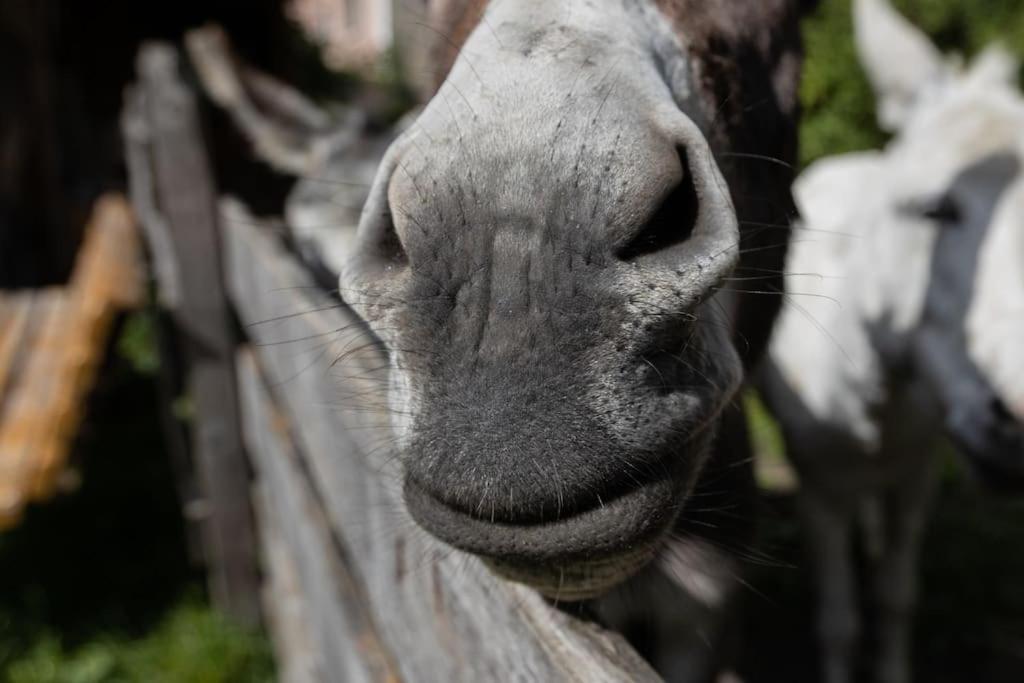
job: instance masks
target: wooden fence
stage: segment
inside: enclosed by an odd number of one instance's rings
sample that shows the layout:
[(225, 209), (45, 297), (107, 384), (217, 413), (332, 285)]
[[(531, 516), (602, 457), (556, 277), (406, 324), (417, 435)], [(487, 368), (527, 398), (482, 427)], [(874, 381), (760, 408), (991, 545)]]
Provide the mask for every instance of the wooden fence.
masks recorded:
[[(204, 539), (214, 598), (236, 617), (253, 620), (259, 606), (276, 645), (282, 681), (655, 681), (658, 676), (620, 637), (553, 607), (532, 590), (494, 577), (477, 559), (451, 549), (419, 530), (404, 509), (400, 489), (400, 464), (394, 455), (385, 411), (386, 355), (374, 338), (344, 305), (319, 288), (285, 246), (278, 222), (253, 217), (239, 201), (217, 197), (201, 137), (194, 96), (181, 81), (173, 49), (151, 44), (140, 55), (138, 83), (128, 95), (125, 122), (133, 199), (144, 226), (163, 298), (190, 347), (189, 378), (196, 409), (193, 440)], [(242, 335), (234, 335), (233, 317), (240, 323)]]

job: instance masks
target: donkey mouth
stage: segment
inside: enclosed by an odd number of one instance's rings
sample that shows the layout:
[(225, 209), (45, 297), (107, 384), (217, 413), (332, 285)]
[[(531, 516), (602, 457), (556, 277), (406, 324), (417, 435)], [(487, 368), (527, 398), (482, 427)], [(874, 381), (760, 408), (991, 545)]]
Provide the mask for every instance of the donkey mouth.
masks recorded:
[(484, 563), (497, 575), (507, 580), (527, 585), (536, 590), (542, 595), (557, 602), (576, 602), (599, 597), (631, 577), (653, 560), (661, 544), (659, 538), (640, 543), (630, 549), (610, 557), (549, 565), (545, 564), (530, 565), (483, 557)]
[(550, 598), (569, 601), (586, 599), (597, 596), (633, 575), (652, 559), (662, 539), (678, 516), (681, 484), (666, 476), (573, 515), (540, 522), (519, 523), (481, 519), (454, 508), (431, 495), (409, 478), (405, 479), (404, 494), (407, 507), (416, 522), (435, 537), (459, 549), (481, 557), (490, 568), (504, 578), (529, 585)]

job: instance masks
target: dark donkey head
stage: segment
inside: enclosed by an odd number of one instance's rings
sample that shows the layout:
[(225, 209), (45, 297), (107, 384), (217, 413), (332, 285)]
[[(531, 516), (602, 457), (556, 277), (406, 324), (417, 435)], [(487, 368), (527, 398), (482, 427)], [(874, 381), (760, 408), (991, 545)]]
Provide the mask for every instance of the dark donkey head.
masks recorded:
[[(717, 417), (742, 380), (742, 361), (735, 340), (763, 333), (736, 328), (743, 303), (717, 290), (736, 265), (741, 246), (736, 207), (716, 158), (745, 123), (740, 108), (762, 94), (773, 119), (759, 121), (778, 148), (761, 149), (774, 157), (790, 155), (792, 137), (778, 93), (791, 100), (796, 62), (788, 52), (746, 54), (764, 78), (741, 92), (740, 61), (754, 38), (736, 27), (749, 24), (769, 33), (784, 23), (792, 36), (793, 14), (783, 2), (741, 3), (717, 17), (701, 3), (606, 0), (510, 0), (492, 3), (461, 49), (446, 79), (414, 125), (391, 147), (382, 164), (360, 225), (357, 251), (342, 276), (343, 289), (390, 351), (393, 417), (405, 471), (405, 501), (415, 520), (434, 536), (484, 558), (501, 573), (563, 597), (585, 597), (619, 582), (648, 561), (675, 520), (708, 455)], [(781, 168), (750, 214), (771, 225), (787, 217), (789, 172)], [(727, 170), (731, 184), (756, 182), (757, 174)], [(784, 62), (790, 71), (773, 83), (769, 68)]]

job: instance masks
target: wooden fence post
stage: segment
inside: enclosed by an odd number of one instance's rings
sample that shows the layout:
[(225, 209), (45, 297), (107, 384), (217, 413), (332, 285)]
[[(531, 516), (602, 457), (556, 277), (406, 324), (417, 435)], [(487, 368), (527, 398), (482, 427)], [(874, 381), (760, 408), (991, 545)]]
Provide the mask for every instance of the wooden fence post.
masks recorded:
[[(236, 620), (251, 625), (259, 622), (259, 578), (254, 530), (250, 505), (250, 476), (240, 436), (238, 397), (233, 363), (237, 339), (222, 281), (215, 184), (203, 142), (195, 97), (180, 78), (177, 52), (166, 44), (145, 44), (140, 51), (137, 64), (139, 83), (130, 92), (125, 128), (136, 125), (135, 136), (145, 139), (145, 154), (139, 159), (139, 140), (127, 140), (134, 182), (142, 170), (151, 177), (151, 206), (139, 207), (161, 284), (170, 288), (172, 314), (177, 329), (184, 340), (188, 368), (187, 385), (193, 404), (192, 448), (204, 510), (201, 527), (211, 592), (214, 602)], [(136, 198), (147, 195), (146, 188), (132, 188)]]

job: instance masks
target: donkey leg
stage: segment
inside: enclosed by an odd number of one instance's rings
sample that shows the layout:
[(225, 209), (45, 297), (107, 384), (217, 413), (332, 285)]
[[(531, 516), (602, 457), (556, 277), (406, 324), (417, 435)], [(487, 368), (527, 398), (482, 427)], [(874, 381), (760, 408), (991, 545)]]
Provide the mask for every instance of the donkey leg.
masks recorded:
[(909, 683), (911, 679), (911, 624), (917, 596), (919, 550), (934, 485), (934, 466), (929, 458), (910, 476), (887, 496), (885, 503), (885, 548), (873, 571), (872, 584), (877, 623), (878, 651), (874, 661), (874, 677), (877, 683)]
[(855, 592), (855, 577), (851, 546), (852, 518), (847, 511), (827, 501), (817, 493), (805, 492), (800, 495), (800, 506), (816, 576), (818, 596), (817, 629), (824, 683), (849, 683), (854, 680), (855, 655), (860, 633), (860, 617)]

